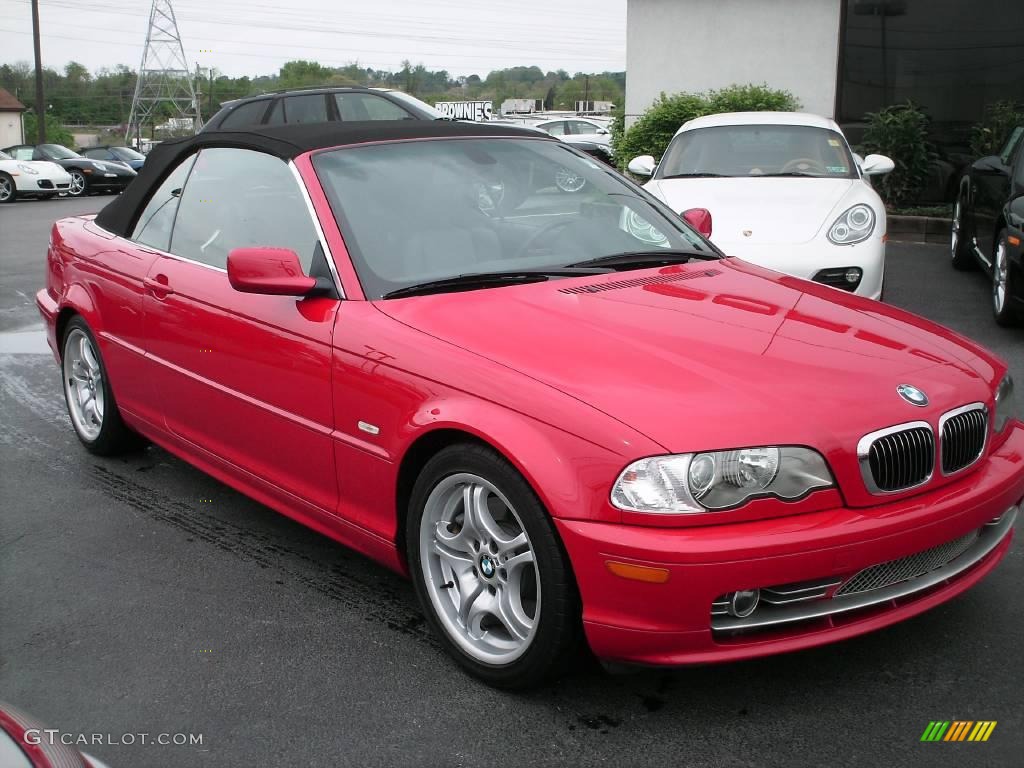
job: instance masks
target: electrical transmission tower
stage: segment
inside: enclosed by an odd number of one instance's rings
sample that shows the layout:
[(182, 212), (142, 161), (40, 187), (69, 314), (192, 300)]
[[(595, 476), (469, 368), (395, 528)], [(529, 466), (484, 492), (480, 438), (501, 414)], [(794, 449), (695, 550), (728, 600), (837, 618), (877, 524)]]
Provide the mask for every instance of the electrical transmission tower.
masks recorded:
[(169, 118), (172, 131), (193, 133), (200, 127), (199, 103), (192, 76), (187, 63), (171, 0), (153, 0), (145, 45), (139, 71), (126, 134), (126, 142), (139, 144), (144, 125), (153, 123), (156, 119)]

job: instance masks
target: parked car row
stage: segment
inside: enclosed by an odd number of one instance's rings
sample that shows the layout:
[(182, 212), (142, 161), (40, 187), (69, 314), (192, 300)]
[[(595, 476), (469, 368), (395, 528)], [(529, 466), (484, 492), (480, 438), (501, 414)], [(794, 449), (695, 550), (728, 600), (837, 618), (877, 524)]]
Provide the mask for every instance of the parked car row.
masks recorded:
[[(31, 197), (47, 199), (57, 194), (79, 197), (94, 193), (107, 192), (120, 193), (138, 174), (128, 163), (135, 158), (115, 156), (111, 148), (107, 147), (85, 150), (94, 154), (80, 154), (59, 144), (45, 143), (36, 145), (25, 144), (8, 147), (2, 151), (8, 162), (20, 163), (20, 168), (0, 169), (0, 203), (12, 202), (19, 197)], [(48, 178), (18, 180), (22, 174), (32, 175), (31, 169), (36, 169), (36, 174), (51, 173), (56, 166), (64, 171), (58, 182)], [(5, 194), (4, 189), (13, 190), (13, 194)], [(130, 150), (126, 147), (117, 147), (118, 150)], [(118, 159), (107, 159), (112, 156)]]

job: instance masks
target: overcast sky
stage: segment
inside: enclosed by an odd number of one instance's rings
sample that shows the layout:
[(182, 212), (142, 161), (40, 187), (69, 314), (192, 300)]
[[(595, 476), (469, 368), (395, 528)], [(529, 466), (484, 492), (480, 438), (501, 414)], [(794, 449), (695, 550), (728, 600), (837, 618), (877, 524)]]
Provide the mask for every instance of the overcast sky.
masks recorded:
[[(537, 65), (545, 71), (563, 69), (571, 73), (625, 70), (625, 0), (283, 0), (172, 0), (189, 66), (213, 67), (231, 76), (273, 74), (288, 59), (312, 59), (333, 67), (353, 63), (378, 69), (399, 69), (403, 58), (460, 76), (518, 65)], [(139, 67), (151, 0), (40, 0), (43, 66), (59, 69), (73, 59), (92, 70), (122, 64)], [(29, 0), (0, 0), (0, 63), (32, 61), (31, 8)]]

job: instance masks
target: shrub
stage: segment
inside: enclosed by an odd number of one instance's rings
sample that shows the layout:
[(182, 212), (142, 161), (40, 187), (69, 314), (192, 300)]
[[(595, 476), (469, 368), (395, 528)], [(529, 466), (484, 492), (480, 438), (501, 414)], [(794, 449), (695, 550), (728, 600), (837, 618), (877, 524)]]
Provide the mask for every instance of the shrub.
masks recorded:
[[(46, 114), (46, 140), (49, 143), (59, 144), (75, 150), (74, 138), (70, 132), (62, 126), (54, 116)], [(35, 114), (27, 112), (24, 116), (24, 125), (25, 143), (34, 145), (37, 141), (37, 119)]]
[(734, 85), (726, 88), (701, 94), (680, 93), (668, 97), (664, 93), (628, 130), (617, 132), (613, 128), (612, 137), (617, 160), (623, 168), (634, 157), (640, 155), (651, 155), (660, 157), (679, 128), (689, 120), (703, 115), (737, 111), (796, 111), (801, 107), (798, 101), (790, 92), (772, 89), (765, 85)]
[(878, 185), (878, 193), (889, 206), (902, 206), (916, 201), (927, 180), (930, 166), (937, 154), (928, 139), (929, 117), (910, 100), (905, 103), (889, 106), (866, 116), (867, 124), (863, 137), (862, 154), (878, 153), (890, 157), (895, 163), (895, 170), (882, 177)]
[(993, 155), (1000, 152), (1007, 138), (1015, 126), (1024, 125), (1024, 105), (1019, 105), (1009, 101), (999, 101), (986, 106), (983, 120), (972, 127), (970, 144), (972, 152), (977, 156)]

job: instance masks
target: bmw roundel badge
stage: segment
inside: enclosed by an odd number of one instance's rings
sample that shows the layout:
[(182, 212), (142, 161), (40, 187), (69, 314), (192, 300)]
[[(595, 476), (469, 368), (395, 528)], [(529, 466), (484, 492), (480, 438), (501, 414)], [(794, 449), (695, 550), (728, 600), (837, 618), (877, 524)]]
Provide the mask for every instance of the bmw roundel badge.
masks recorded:
[(929, 401), (925, 393), (916, 387), (908, 384), (900, 384), (897, 388), (897, 392), (903, 399), (912, 405), (922, 407), (928, 405)]

